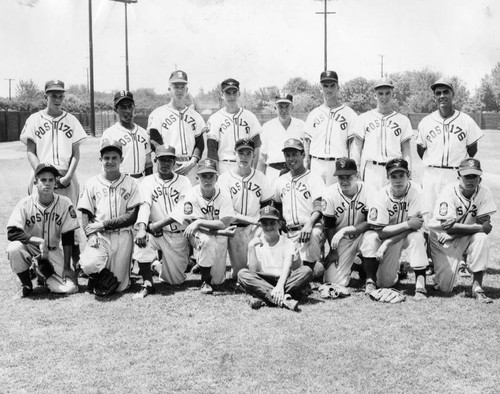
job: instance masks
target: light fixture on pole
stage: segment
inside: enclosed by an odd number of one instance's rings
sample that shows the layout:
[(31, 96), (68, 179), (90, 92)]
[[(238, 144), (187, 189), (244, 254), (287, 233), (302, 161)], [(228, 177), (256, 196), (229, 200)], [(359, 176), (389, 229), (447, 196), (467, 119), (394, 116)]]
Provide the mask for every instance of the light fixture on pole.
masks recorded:
[(138, 0), (110, 0), (113, 1), (124, 3), (125, 9), (125, 53), (126, 71), (125, 69), (126, 77), (126, 90), (128, 91), (130, 90), (129, 81), (129, 73), (128, 52), (128, 19), (127, 8), (128, 4), (137, 3)]

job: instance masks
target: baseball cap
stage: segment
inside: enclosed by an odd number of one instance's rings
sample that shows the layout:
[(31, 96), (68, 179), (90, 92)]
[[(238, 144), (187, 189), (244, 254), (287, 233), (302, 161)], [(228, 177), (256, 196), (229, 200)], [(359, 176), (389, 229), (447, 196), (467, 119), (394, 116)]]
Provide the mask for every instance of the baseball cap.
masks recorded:
[(283, 103), (293, 104), (293, 95), (284, 93), (280, 94), (275, 97), (276, 101), (276, 104)]
[(458, 171), (460, 176), (472, 175), (482, 175), (483, 173), (481, 167), (480, 161), (476, 159), (472, 158), (467, 158), (460, 163)]
[(66, 91), (65, 88), (64, 82), (60, 80), (50, 80), (45, 83), (45, 93), (49, 92), (50, 91), (59, 91), (64, 92)]
[(335, 164), (336, 168), (333, 176), (352, 175), (357, 174), (358, 171), (357, 168), (356, 162), (352, 159), (343, 157), (338, 159)]
[(253, 152), (255, 149), (255, 144), (253, 140), (249, 139), (240, 139), (236, 141), (235, 146), (235, 151), (245, 148), (251, 149)]
[(229, 79), (225, 79), (221, 84), (221, 90), (224, 92), (229, 89), (231, 88), (236, 89), (239, 91), (239, 82), (236, 80), (232, 78), (227, 78)]
[(301, 151), (304, 151), (304, 147), (302, 142), (298, 139), (291, 138), (287, 140), (286, 140), (283, 147), (282, 151), (284, 151), (287, 149), (293, 149)]
[(454, 90), (453, 85), (450, 79), (442, 77), (443, 78), (440, 78), (430, 86), (433, 91), (439, 86), (444, 86), (450, 88), (453, 92)]
[(161, 145), (162, 146), (158, 146), (155, 151), (155, 156), (156, 158), (165, 157), (174, 157), (175, 159), (176, 155), (175, 148), (172, 146), (168, 146), (170, 145), (165, 146)]
[(214, 160), (210, 159), (204, 159), (198, 164), (197, 173), (197, 174), (208, 173), (213, 173), (218, 174), (217, 168), (217, 164)]
[(100, 152), (101, 154), (106, 150), (113, 150), (118, 151), (122, 156), (122, 146), (121, 142), (117, 140), (113, 140), (106, 138), (105, 138), (101, 140), (100, 148)]
[(394, 89), (394, 86), (393, 81), (387, 78), (382, 78), (378, 80), (377, 81), (374, 86), (374, 90), (375, 90), (382, 87), (388, 87)]
[(175, 70), (177, 71), (172, 72), (169, 78), (169, 82), (172, 83), (188, 83), (188, 79), (187, 75), (184, 71), (180, 70)]
[(275, 208), (271, 206), (266, 206), (262, 208), (261, 208), (259, 212), (259, 221), (265, 219), (269, 219), (280, 220), (279, 211)]
[(56, 177), (60, 177), (61, 175), (57, 169), (56, 167), (49, 163), (39, 163), (35, 171), (35, 176), (37, 176), (41, 173), (45, 171), (50, 172)]
[(402, 171), (408, 174), (409, 174), (409, 170), (408, 163), (407, 161), (401, 158), (394, 158), (396, 159), (391, 159), (388, 163), (387, 161), (386, 167), (387, 175), (389, 175), (397, 171)]
[(336, 72), (334, 71), (323, 71), (320, 76), (320, 83), (322, 83), (328, 81), (333, 81), (338, 82), (338, 76)]
[(133, 95), (131, 92), (123, 90), (122, 90), (118, 92), (117, 92), (114, 97), (114, 106), (116, 109), (117, 105), (122, 101), (127, 100), (131, 101), (135, 106), (135, 102), (133, 96)]

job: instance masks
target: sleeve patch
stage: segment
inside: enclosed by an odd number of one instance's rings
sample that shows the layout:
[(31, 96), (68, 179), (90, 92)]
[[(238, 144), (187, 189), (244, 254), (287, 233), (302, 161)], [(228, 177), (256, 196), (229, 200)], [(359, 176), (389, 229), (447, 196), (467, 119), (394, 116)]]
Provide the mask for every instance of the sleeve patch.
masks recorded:
[(77, 215), (73, 206), (71, 205), (69, 208), (69, 213), (71, 217), (71, 218), (75, 219), (77, 216)]
[(448, 212), (448, 204), (446, 202), (442, 202), (439, 207), (439, 215), (442, 216), (446, 216)]
[(371, 208), (369, 214), (369, 220), (373, 221), (377, 220), (378, 214), (377, 208)]
[(322, 199), (321, 205), (323, 213), (324, 212), (327, 210), (327, 201), (323, 200)]
[(193, 212), (193, 207), (191, 203), (190, 202), (186, 202), (184, 205), (184, 214), (187, 215), (191, 215)]

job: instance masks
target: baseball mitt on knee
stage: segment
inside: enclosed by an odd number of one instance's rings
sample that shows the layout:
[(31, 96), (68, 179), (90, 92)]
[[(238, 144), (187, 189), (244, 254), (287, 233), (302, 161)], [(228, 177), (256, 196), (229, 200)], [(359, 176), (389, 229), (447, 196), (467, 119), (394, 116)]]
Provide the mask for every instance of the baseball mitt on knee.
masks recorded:
[(46, 258), (42, 258), (38, 256), (33, 259), (35, 271), (36, 275), (41, 279), (45, 281), (51, 276), (55, 273), (54, 267), (50, 261)]
[(372, 299), (376, 301), (390, 303), (398, 303), (406, 301), (406, 296), (399, 291), (391, 288), (381, 288), (373, 291), (369, 294)]
[(116, 291), (120, 284), (115, 275), (114, 275), (109, 269), (105, 268), (99, 272), (95, 278), (94, 287), (94, 294), (98, 296), (103, 297), (109, 296)]

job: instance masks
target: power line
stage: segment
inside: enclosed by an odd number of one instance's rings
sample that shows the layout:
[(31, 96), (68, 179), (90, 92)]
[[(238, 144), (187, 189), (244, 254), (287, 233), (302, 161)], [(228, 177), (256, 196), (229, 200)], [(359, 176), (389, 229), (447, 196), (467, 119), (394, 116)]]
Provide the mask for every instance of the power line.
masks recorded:
[(322, 12), (316, 12), (316, 14), (320, 14), (324, 15), (324, 71), (326, 71), (328, 67), (327, 66), (327, 16), (330, 14), (336, 14), (336, 12), (328, 12), (327, 7), (327, 1), (329, 0), (324, 0), (324, 11)]

